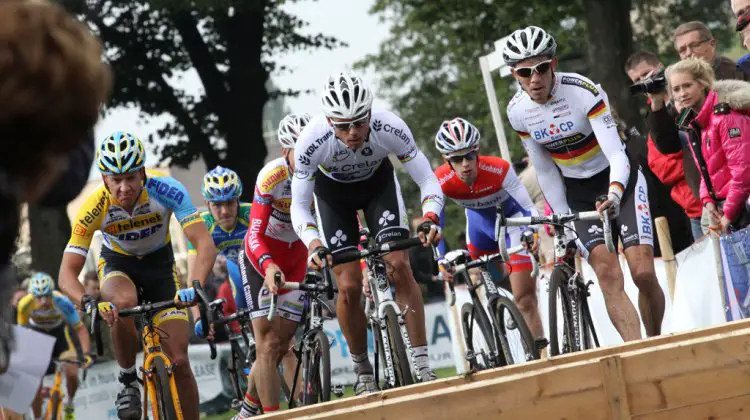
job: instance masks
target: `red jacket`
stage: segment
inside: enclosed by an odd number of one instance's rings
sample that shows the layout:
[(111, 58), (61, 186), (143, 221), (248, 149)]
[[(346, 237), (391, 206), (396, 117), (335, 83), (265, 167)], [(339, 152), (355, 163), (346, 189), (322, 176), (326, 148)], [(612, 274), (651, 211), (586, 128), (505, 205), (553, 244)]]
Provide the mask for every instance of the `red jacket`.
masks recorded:
[[(714, 192), (718, 200), (724, 200), (723, 213), (731, 221), (735, 221), (744, 209), (750, 192), (750, 83), (739, 81), (725, 80), (714, 83), (714, 90), (710, 91), (695, 121), (701, 126), (701, 151)], [(714, 202), (708, 190), (706, 182), (702, 178), (700, 188), (701, 203)], [(719, 110), (718, 104), (726, 104), (730, 107), (724, 111)], [(701, 163), (696, 159), (699, 169)]]
[(650, 169), (659, 179), (664, 184), (670, 188), (670, 194), (673, 201), (682, 207), (690, 218), (699, 218), (702, 214), (702, 208), (700, 200), (695, 196), (689, 187), (686, 180), (682, 152), (667, 154), (662, 154), (656, 147), (650, 135), (647, 142), (648, 152), (648, 164)]
[[(231, 290), (230, 281), (227, 279), (220, 285), (217, 291), (217, 298), (223, 298), (227, 301), (223, 307), (224, 316), (228, 316), (234, 314), (237, 310), (234, 298)], [(237, 321), (232, 321), (229, 325), (233, 333), (238, 333), (240, 330), (239, 325)]]

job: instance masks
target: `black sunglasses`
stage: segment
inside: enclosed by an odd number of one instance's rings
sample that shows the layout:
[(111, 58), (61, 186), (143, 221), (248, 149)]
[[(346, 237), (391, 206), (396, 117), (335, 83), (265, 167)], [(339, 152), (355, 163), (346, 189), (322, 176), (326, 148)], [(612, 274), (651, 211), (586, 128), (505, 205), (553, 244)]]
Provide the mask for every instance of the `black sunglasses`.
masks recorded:
[(514, 69), (515, 73), (520, 77), (527, 78), (531, 77), (534, 72), (535, 72), (541, 75), (547, 73), (551, 68), (551, 60), (547, 60), (539, 63), (537, 65), (529, 67), (518, 67)]
[(464, 160), (473, 161), (475, 160), (477, 156), (477, 151), (473, 151), (463, 155), (452, 156), (448, 158), (449, 161), (454, 164), (458, 164), (463, 162)]

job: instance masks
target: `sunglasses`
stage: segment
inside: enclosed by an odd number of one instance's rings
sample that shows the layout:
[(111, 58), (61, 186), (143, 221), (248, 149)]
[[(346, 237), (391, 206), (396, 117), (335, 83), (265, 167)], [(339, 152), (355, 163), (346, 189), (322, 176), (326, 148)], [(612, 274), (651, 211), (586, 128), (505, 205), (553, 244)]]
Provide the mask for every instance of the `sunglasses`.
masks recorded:
[(477, 151), (473, 151), (463, 155), (452, 156), (448, 158), (449, 161), (454, 164), (459, 164), (463, 162), (464, 160), (473, 161), (475, 160), (477, 156)]
[(541, 75), (547, 73), (551, 68), (551, 60), (547, 60), (539, 63), (534, 66), (528, 67), (518, 67), (514, 69), (515, 74), (523, 78), (529, 78), (535, 72)]
[(369, 121), (369, 113), (364, 116), (352, 121), (340, 122), (335, 122), (329, 119), (329, 122), (337, 129), (345, 132), (349, 131), (351, 127), (358, 128), (365, 126)]

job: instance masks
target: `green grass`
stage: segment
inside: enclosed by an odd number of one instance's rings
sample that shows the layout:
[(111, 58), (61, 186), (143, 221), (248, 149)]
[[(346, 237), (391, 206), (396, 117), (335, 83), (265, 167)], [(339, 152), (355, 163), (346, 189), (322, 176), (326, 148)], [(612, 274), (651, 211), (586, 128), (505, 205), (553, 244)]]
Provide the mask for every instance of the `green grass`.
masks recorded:
[[(435, 369), (435, 374), (440, 378), (445, 378), (457, 375), (456, 374), (456, 369), (452, 367), (446, 368)], [(217, 415), (204, 417), (205, 420), (229, 420), (237, 413), (233, 412), (229, 412), (227, 413)], [(347, 398), (353, 396), (353, 389), (351, 386), (347, 386), (344, 391), (342, 398)], [(286, 404), (282, 402), (282, 410), (286, 408)], [(337, 397), (333, 396), (332, 399), (337, 399)]]

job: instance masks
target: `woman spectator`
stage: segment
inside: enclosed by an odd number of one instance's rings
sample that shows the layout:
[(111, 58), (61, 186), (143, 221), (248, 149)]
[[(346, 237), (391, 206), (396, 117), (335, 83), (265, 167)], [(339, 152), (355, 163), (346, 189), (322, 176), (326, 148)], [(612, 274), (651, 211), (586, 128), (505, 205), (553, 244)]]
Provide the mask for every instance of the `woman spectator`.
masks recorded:
[(750, 195), (750, 83), (730, 80), (714, 82), (714, 74), (709, 64), (699, 58), (689, 58), (669, 66), (666, 73), (670, 95), (680, 116), (679, 122), (690, 134), (690, 143), (696, 164), (701, 173), (700, 198), (704, 206), (704, 218), (709, 228), (718, 229), (725, 233), (733, 229), (742, 229), (750, 223), (747, 208), (747, 202)]

